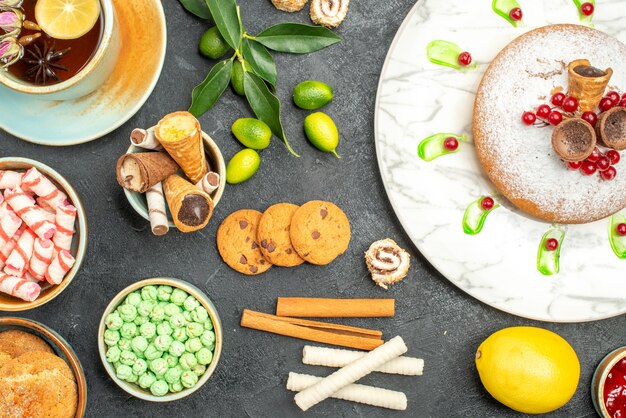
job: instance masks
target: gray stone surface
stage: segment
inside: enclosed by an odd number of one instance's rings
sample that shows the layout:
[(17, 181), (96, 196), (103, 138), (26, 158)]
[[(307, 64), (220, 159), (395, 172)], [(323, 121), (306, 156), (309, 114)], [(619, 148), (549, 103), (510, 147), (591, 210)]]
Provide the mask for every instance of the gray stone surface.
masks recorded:
[[(330, 399), (309, 411), (307, 416), (519, 417), (492, 399), (481, 386), (473, 362), (475, 349), (491, 332), (513, 325), (539, 325), (555, 331), (572, 343), (582, 364), (580, 385), (572, 401), (552, 417), (594, 417), (589, 391), (590, 379), (596, 364), (609, 351), (625, 343), (625, 317), (584, 324), (556, 324), (536, 323), (497, 311), (465, 295), (434, 270), (406, 238), (388, 202), (378, 171), (374, 147), (373, 117), (377, 80), (390, 42), (413, 0), (356, 0), (338, 33), (345, 39), (339, 44), (309, 56), (275, 55), (279, 66), (279, 96), (283, 99), (286, 131), (302, 159), (291, 158), (278, 139), (262, 155), (262, 167), (253, 179), (241, 185), (228, 187), (207, 229), (189, 236), (174, 232), (160, 238), (152, 236), (146, 222), (132, 211), (114, 177), (115, 160), (127, 147), (128, 132), (134, 127), (152, 125), (165, 113), (188, 107), (191, 88), (202, 80), (212, 64), (197, 54), (195, 44), (207, 25), (184, 12), (176, 0), (164, 1), (169, 31), (168, 52), (162, 77), (148, 102), (131, 121), (104, 138), (88, 144), (66, 148), (49, 148), (32, 145), (0, 132), (0, 155), (35, 158), (57, 169), (76, 187), (88, 211), (89, 243), (87, 258), (75, 282), (59, 298), (40, 308), (19, 315), (44, 322), (62, 334), (76, 350), (85, 369), (89, 387), (88, 417), (154, 416), (187, 417), (276, 417), (303, 416), (284, 387), (289, 370), (322, 375), (330, 370), (302, 365), (300, 361), (303, 342), (238, 327), (243, 307), (271, 313), (277, 296), (360, 297), (392, 297), (397, 299), (397, 316), (392, 319), (348, 320), (343, 323), (381, 329), (387, 336), (402, 335), (410, 348), (409, 354), (425, 358), (426, 366), (424, 377), (370, 375), (363, 382), (407, 392), (410, 408), (402, 414)], [(129, 397), (108, 378), (98, 356), (96, 334), (100, 315), (111, 298), (122, 288), (144, 277), (171, 276), (190, 281), (204, 290), (215, 303), (222, 318), (225, 335), (223, 355), (214, 377), (195, 395), (171, 404), (152, 404)], [(332, 200), (344, 209), (352, 222), (353, 234), (349, 252), (327, 267), (305, 265), (294, 269), (274, 268), (259, 277), (244, 277), (222, 264), (214, 242), (217, 226), (230, 212), (243, 208), (263, 209), (279, 201), (302, 203), (311, 199)], [(304, 79), (322, 79), (335, 87), (336, 100), (324, 110), (335, 119), (342, 134), (339, 150), (342, 160), (321, 153), (307, 144), (301, 128), (306, 112), (295, 108), (289, 100), (292, 88)], [(408, 279), (387, 292), (373, 286), (361, 256), (372, 241), (391, 236), (412, 253), (413, 264)], [(241, 148), (228, 131), (234, 119), (251, 114), (244, 101), (229, 90), (214, 109), (200, 119), (205, 130), (216, 139), (227, 159)], [(306, 10), (293, 16), (276, 11), (268, 0), (241, 1), (244, 25), (253, 33), (280, 21), (308, 21)]]

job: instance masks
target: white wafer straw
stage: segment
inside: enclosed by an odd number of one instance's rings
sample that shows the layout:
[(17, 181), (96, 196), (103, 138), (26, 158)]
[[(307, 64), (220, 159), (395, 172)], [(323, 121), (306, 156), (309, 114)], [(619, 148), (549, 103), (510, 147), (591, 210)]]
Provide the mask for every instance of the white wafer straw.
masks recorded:
[(130, 140), (131, 144), (145, 149), (156, 150), (162, 149), (162, 146), (155, 137), (153, 128), (146, 129), (136, 128), (131, 132), (130, 136)]
[[(367, 354), (368, 352), (341, 349), (337, 349), (313, 346), (306, 345), (303, 350), (303, 363), (309, 365), (315, 365), (329, 367), (343, 367)], [(424, 360), (416, 358), (403, 356), (392, 360), (373, 371), (377, 372), (412, 376), (423, 375)]]
[(338, 391), (346, 386), (355, 382), (389, 361), (400, 356), (406, 352), (407, 348), (401, 336), (397, 336), (353, 362), (324, 378), (312, 386), (295, 395), (294, 399), (297, 405), (304, 411), (308, 409), (331, 396)]
[[(407, 396), (402, 392), (358, 384), (350, 384), (331, 395), (332, 398), (345, 400), (374, 406), (397, 410), (406, 410), (407, 406)], [(315, 376), (290, 372), (287, 384), (287, 389), (293, 391), (300, 392), (323, 380), (323, 378)]]
[(151, 227), (153, 234), (159, 236), (167, 234), (169, 227), (166, 211), (165, 200), (163, 192), (162, 183), (160, 182), (149, 188), (146, 194), (147, 203), (149, 212), (149, 216)]
[(212, 194), (219, 187), (220, 179), (220, 175), (215, 172), (209, 171), (195, 186), (202, 190), (208, 194)]

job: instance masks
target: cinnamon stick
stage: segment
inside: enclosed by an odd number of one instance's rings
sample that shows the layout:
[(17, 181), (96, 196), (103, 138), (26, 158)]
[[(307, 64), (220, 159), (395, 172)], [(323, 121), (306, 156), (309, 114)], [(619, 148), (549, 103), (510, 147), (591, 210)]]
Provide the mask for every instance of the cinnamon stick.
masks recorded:
[(382, 335), (380, 331), (336, 324), (276, 316), (244, 309), (242, 316), (240, 326), (286, 336), (333, 345), (364, 350), (371, 350), (383, 344)]
[(358, 317), (393, 317), (395, 313), (395, 299), (337, 299), (319, 298), (279, 297), (277, 302), (276, 315), (283, 317), (315, 317), (319, 318)]

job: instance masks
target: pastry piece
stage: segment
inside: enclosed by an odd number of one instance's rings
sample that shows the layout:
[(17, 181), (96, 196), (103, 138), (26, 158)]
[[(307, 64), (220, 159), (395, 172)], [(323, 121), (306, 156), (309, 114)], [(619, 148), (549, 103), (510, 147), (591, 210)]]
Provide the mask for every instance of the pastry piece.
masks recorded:
[(211, 194), (216, 191), (219, 186), (220, 180), (220, 175), (215, 172), (210, 171), (196, 184), (196, 188), (197, 187), (209, 194)]
[(0, 170), (0, 190), (7, 189), (13, 189), (21, 185), (24, 173), (14, 171), (10, 170)]
[(45, 279), (45, 274), (52, 261), (54, 254), (54, 245), (52, 241), (48, 240), (42, 240), (36, 237), (33, 248), (33, 255), (30, 260), (28, 271), (33, 278), (38, 281), (41, 281)]
[(5, 208), (5, 212), (4, 216), (0, 220), (0, 248), (4, 248), (11, 240), (20, 228), (23, 222), (21, 218), (10, 208)]
[(0, 351), (0, 369), (2, 368), (4, 364), (5, 364), (13, 358), (8, 354), (4, 352)]
[(11, 358), (15, 358), (29, 352), (42, 352), (53, 353), (52, 349), (42, 338), (30, 333), (18, 330), (8, 330), (6, 331), (0, 332), (0, 352), (8, 354)]
[(152, 233), (157, 236), (165, 235), (169, 230), (169, 224), (166, 212), (166, 204), (161, 181), (148, 189), (146, 193), (146, 197), (150, 221)]
[(312, 264), (321, 265), (326, 265), (345, 252), (348, 247), (351, 235), (349, 220), (341, 209), (332, 203), (321, 201), (310, 201), (301, 206), (293, 215), (290, 228), (290, 237), (293, 246), (301, 257)]
[(202, 133), (200, 125), (196, 118), (189, 112), (180, 111), (166, 115), (157, 125), (155, 129), (156, 138), (170, 155), (178, 164), (193, 184), (198, 183), (208, 171), (207, 164), (202, 137)]
[(45, 274), (46, 280), (51, 284), (60, 284), (67, 273), (71, 269), (75, 262), (74, 258), (67, 249), (62, 251), (58, 252), (51, 262)]
[(565, 161), (575, 162), (582, 161), (591, 155), (596, 145), (596, 134), (593, 126), (586, 121), (580, 118), (573, 118), (565, 120), (555, 127), (552, 133), (552, 146), (556, 153)]
[(589, 60), (585, 59), (581, 59), (570, 62), (568, 66), (568, 94), (578, 99), (581, 111), (595, 111), (600, 103), (613, 72), (611, 68), (604, 70), (599, 69), (592, 66)]
[[(26, 228), (26, 226), (22, 224), (15, 233), (12, 237), (0, 250), (0, 269), (4, 268), (6, 261), (8, 257), (15, 247), (19, 238), (23, 232)], [(2, 228), (2, 222), (0, 222), (0, 228)], [(1, 240), (0, 243), (1, 245)]]
[(615, 107), (601, 114), (596, 125), (598, 140), (603, 146), (620, 151), (626, 149), (626, 107)]
[(348, 12), (349, 0), (311, 0), (310, 13), (311, 20), (315, 23), (331, 28), (339, 26), (345, 18)]
[(66, 362), (56, 355), (46, 352), (36, 351), (26, 353), (7, 362), (0, 371), (0, 413), (2, 417), (59, 418), (70, 418), (75, 416), (78, 399), (75, 377)]
[(120, 157), (117, 162), (117, 181), (122, 187), (135, 192), (145, 193), (150, 187), (164, 180), (171, 175), (176, 173), (179, 167), (173, 159), (167, 154), (163, 152), (146, 152), (142, 153), (125, 154)]
[(57, 251), (64, 250), (70, 250), (74, 232), (74, 227), (77, 211), (73, 205), (67, 205), (63, 206), (58, 206), (57, 209), (55, 221), (57, 230), (53, 238), (54, 246)]
[(365, 260), (368, 268), (372, 276), (372, 280), (379, 286), (387, 290), (389, 285), (396, 283), (404, 279), (408, 273), (410, 265), (410, 254), (401, 248), (392, 239), (384, 239), (373, 243), (365, 254)]
[(268, 270), (273, 265), (264, 258), (257, 241), (257, 230), (262, 214), (255, 210), (249, 210), (245, 209), (234, 212), (224, 219), (217, 232), (217, 245), (220, 255), (226, 264), (235, 270), (243, 274), (250, 275), (254, 275), (262, 273)]
[(40, 173), (34, 166), (23, 175), (21, 189), (31, 191), (41, 198), (41, 200), (45, 201), (48, 206), (55, 208), (69, 203), (67, 195), (54, 185), (46, 176)]
[(192, 232), (204, 228), (212, 216), (214, 206), (211, 197), (203, 191), (199, 189), (189, 182), (178, 175), (172, 175), (163, 182), (163, 187), (169, 208), (176, 227), (183, 232)]
[(36, 236), (30, 229), (26, 229), (21, 235), (17, 242), (17, 244), (6, 260), (6, 264), (3, 271), (7, 274), (18, 277), (23, 277), (24, 274), (29, 266), (30, 259), (32, 258), (34, 243)]
[(28, 302), (31, 302), (37, 299), (41, 291), (39, 284), (28, 281), (21, 278), (1, 273), (0, 274), (0, 292), (13, 296)]
[(154, 150), (160, 150), (164, 147), (156, 140), (154, 133), (154, 128), (147, 129), (136, 128), (131, 132), (130, 136), (130, 140), (131, 144), (145, 149)]
[(292, 216), (299, 207), (299, 206), (288, 203), (278, 203), (268, 208), (263, 214), (259, 223), (257, 235), (257, 240), (264, 258), (275, 265), (285, 267), (293, 267), (302, 264), (305, 260), (301, 258), (293, 247), (290, 236), (290, 228)]
[(26, 193), (18, 186), (16, 189), (6, 189), (4, 192), (4, 197), (7, 203), (32, 231), (39, 237), (43, 239), (51, 239), (54, 235), (56, 231), (56, 226), (45, 218), (46, 217), (38, 206), (36, 206), (35, 201), (30, 195)]
[(278, 9), (282, 11), (291, 12), (297, 12), (303, 9), (308, 0), (272, 0), (273, 5)]

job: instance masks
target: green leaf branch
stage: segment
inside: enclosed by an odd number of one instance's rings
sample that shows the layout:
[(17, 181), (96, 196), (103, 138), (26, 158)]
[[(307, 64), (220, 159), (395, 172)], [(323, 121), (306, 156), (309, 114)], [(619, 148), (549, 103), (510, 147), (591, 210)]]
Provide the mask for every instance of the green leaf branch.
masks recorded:
[(244, 90), (246, 98), (256, 117), (266, 123), (271, 129), (274, 135), (281, 139), (291, 154), (299, 156), (289, 144), (282, 124), (280, 99), (274, 94), (278, 79), (276, 63), (270, 51), (298, 54), (303, 54), (318, 51), (338, 42), (342, 39), (327, 28), (294, 23), (284, 23), (271, 26), (255, 36), (248, 34), (243, 27), (239, 7), (236, 0), (179, 0), (186, 10), (203, 19), (211, 17), (224, 40), (235, 51), (232, 56), (214, 65), (202, 83), (194, 88), (192, 94), (192, 103), (188, 111), (198, 117), (211, 109), (227, 88), (232, 76), (233, 60), (237, 60), (241, 63), (244, 73)]

